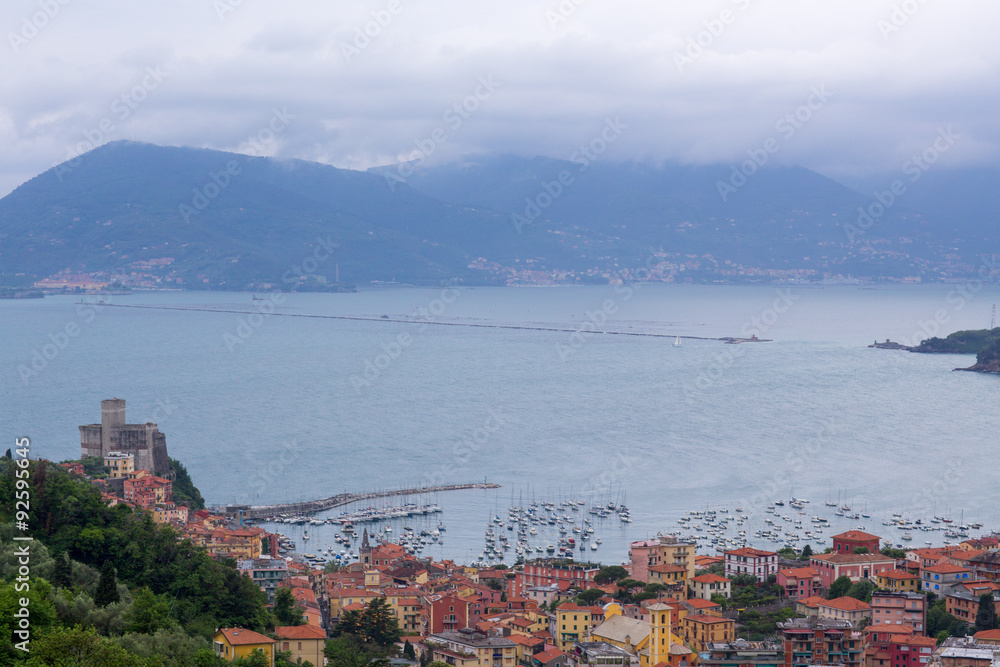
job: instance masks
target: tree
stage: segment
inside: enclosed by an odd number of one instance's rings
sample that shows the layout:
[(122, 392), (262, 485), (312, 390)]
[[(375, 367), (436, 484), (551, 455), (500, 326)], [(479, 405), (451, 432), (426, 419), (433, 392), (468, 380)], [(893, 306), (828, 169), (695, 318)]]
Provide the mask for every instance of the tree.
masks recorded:
[(98, 606), (103, 607), (120, 601), (120, 597), (118, 592), (116, 571), (110, 560), (106, 560), (102, 566), (101, 573), (94, 596), (94, 601)]
[(402, 654), (403, 658), (410, 660), (416, 660), (416, 655), (415, 650), (411, 643), (406, 639), (403, 649)]
[(363, 641), (385, 648), (394, 645), (402, 634), (395, 616), (384, 598), (375, 598), (368, 605), (361, 617), (361, 625)]
[(800, 554), (799, 560), (804, 561), (808, 561), (812, 556), (814, 552), (810, 544), (806, 544), (802, 551), (801, 556)]
[(57, 588), (69, 588), (73, 586), (72, 569), (72, 565), (67, 553), (63, 552), (60, 556), (55, 558), (55, 564), (52, 582)]
[(327, 641), (324, 652), (325, 656), (329, 659), (328, 667), (383, 667), (388, 664), (388, 657), (385, 649), (357, 641), (357, 638), (346, 635), (341, 636)]
[(828, 599), (834, 599), (845, 596), (851, 588), (853, 584), (852, 580), (847, 575), (842, 575), (835, 580), (830, 587)]
[(869, 603), (871, 601), (873, 592), (876, 590), (876, 586), (870, 581), (866, 579), (861, 579), (861, 580), (853, 584), (846, 593), (847, 596)]
[(853, 553), (858, 555), (863, 554), (867, 554), (871, 553), (870, 548), (862, 546), (858, 546), (853, 548)]
[(279, 588), (275, 594), (275, 600), (273, 612), (279, 626), (292, 626), (303, 625), (305, 622), (303, 618), (304, 609), (296, 604), (296, 600), (289, 588)]
[(503, 586), (500, 580), (496, 578), (488, 578), (485, 582), (488, 587), (493, 590), (498, 591), (503, 591)]
[(162, 629), (166, 629), (174, 626), (175, 622), (170, 616), (170, 604), (167, 600), (158, 598), (148, 587), (143, 587), (136, 596), (126, 616), (127, 622), (127, 631), (143, 634), (153, 634)]
[(26, 664), (31, 667), (146, 667), (151, 664), (144, 659), (128, 652), (116, 642), (99, 636), (93, 628), (84, 629), (79, 627), (72, 628), (59, 628), (32, 641), (30, 657)]
[(622, 566), (616, 565), (601, 568), (596, 574), (594, 579), (595, 583), (602, 585), (615, 582), (628, 577), (628, 571)]
[(992, 592), (983, 593), (979, 598), (979, 605), (976, 617), (974, 628), (976, 632), (995, 629), (997, 625), (996, 610)]
[(582, 605), (587, 606), (594, 604), (598, 600), (606, 595), (604, 591), (598, 588), (592, 588), (582, 592), (576, 596), (577, 602)]
[(893, 548), (887, 545), (880, 550), (880, 554), (899, 560), (906, 559), (906, 554), (905, 550)]
[(791, 560), (798, 558), (798, 552), (794, 548), (790, 547), (784, 547), (777, 551), (777, 555), (781, 558)]

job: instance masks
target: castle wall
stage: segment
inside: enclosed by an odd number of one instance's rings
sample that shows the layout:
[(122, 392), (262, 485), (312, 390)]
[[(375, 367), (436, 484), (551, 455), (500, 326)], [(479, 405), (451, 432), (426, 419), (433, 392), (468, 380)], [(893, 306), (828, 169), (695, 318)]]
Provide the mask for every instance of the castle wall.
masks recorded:
[(81, 440), (81, 456), (90, 456), (103, 457), (112, 452), (132, 453), (135, 458), (135, 470), (145, 469), (158, 476), (173, 478), (167, 453), (165, 435), (159, 431), (155, 424), (125, 424), (125, 401), (121, 399), (110, 399), (101, 401), (102, 423), (80, 426)]
[(99, 457), (103, 457), (102, 444), (102, 427), (98, 424), (93, 424), (89, 425), (84, 425), (79, 427), (81, 435), (81, 457), (89, 457), (87, 456)]

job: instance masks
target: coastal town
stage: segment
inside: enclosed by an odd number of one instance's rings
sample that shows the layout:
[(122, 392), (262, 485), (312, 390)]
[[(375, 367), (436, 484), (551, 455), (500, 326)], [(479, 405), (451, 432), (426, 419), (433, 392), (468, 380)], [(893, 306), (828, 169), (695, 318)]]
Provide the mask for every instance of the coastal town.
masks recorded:
[[(212, 640), (217, 655), (229, 661), (260, 652), (272, 663), (280, 650), (302, 664), (327, 664), (326, 643), (367, 612), (385, 609), (396, 631), (393, 638), (401, 653), (393, 665), (441, 663), (458, 667), (567, 667), (617, 665), (624, 667), (809, 667), (813, 665), (855, 667), (999, 667), (1000, 656), (1000, 533), (986, 533), (941, 547), (905, 548), (882, 536), (854, 529), (795, 546), (771, 550), (727, 544), (711, 550), (688, 536), (663, 532), (652, 539), (631, 541), (625, 563), (605, 565), (575, 559), (572, 551), (540, 556), (521, 554), (513, 567), (499, 562), (466, 564), (426, 557), (387, 533), (370, 534), (366, 526), (350, 541), (356, 557), (318, 561), (300, 554), (285, 537), (244, 521), (241, 512), (197, 509), (174, 494), (179, 481), (167, 458), (165, 437), (154, 424), (127, 425), (124, 399), (102, 401), (102, 423), (81, 426), (81, 460), (58, 465), (98, 486), (106, 504), (149, 513), (153, 522), (173, 526), (178, 540), (189, 542), (253, 581), (273, 605), (283, 589), (290, 591), (298, 624), (277, 627), (269, 635), (238, 627), (218, 628)], [(363, 523), (369, 516), (357, 513), (348, 516)], [(433, 505), (419, 511), (434, 514)]]

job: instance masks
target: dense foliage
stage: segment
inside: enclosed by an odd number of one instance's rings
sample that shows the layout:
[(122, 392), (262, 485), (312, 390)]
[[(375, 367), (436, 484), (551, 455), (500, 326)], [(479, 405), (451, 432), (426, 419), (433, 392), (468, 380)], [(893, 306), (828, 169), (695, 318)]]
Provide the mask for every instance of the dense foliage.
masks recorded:
[(958, 331), (942, 339), (937, 337), (923, 340), (914, 350), (916, 352), (933, 353), (975, 354), (985, 351), (989, 348), (995, 348), (1000, 339), (1000, 327), (992, 329)]
[[(13, 513), (16, 487), (14, 460), (2, 459), (0, 463), (0, 616), (7, 627), (21, 593), (14, 590), (17, 562), (14, 545), (30, 544), (31, 560), (30, 607), (33, 631), (31, 656), (13, 649), (9, 630), (0, 639), (0, 665), (29, 659), (26, 664), (77, 665), (130, 665), (157, 667), (217, 664), (208, 638), (217, 627), (238, 626), (264, 632), (275, 623), (265, 607), (266, 597), (250, 580), (224, 564), (215, 562), (187, 540), (179, 541), (174, 528), (155, 524), (147, 512), (134, 512), (125, 505), (107, 506), (96, 489), (87, 481), (49, 463), (32, 462), (28, 468), (31, 511), (26, 531), (15, 530)], [(13, 534), (29, 535), (34, 541), (13, 543)]]
[(198, 489), (195, 486), (188, 472), (181, 462), (172, 458), (168, 460), (175, 475), (172, 486), (173, 500), (179, 504), (186, 504), (191, 510), (199, 510), (205, 508), (204, 500)]

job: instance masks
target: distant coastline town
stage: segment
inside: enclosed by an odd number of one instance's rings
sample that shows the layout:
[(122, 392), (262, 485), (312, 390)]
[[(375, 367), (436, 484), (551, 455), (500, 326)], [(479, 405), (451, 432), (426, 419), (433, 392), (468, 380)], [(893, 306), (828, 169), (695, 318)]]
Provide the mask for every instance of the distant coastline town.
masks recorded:
[[(630, 543), (626, 562), (607, 566), (574, 558), (572, 534), (560, 543), (559, 554), (522, 553), (513, 567), (500, 561), (463, 563), (420, 556), (418, 544), (443, 536), (444, 524), (432, 537), (407, 530), (394, 541), (389, 533), (368, 534), (364, 511), (341, 517), (344, 551), (319, 555), (298, 553), (294, 541), (249, 522), (239, 508), (208, 510), (181, 465), (167, 456), (166, 437), (154, 424), (126, 424), (124, 399), (102, 400), (101, 423), (81, 426), (81, 460), (59, 463), (57, 469), (96, 488), (107, 507), (146, 516), (157, 526), (170, 527), (176, 539), (252, 582), (275, 617), (288, 620), (252, 627), (220, 626), (209, 632), (216, 660), (245, 664), (341, 664), (347, 641), (396, 666), (442, 664), (457, 667), (813, 667), (998, 667), (1000, 657), (1000, 532), (967, 538), (969, 527), (941, 515), (930, 520), (941, 528), (915, 523), (914, 530), (948, 529), (955, 542), (943, 547), (909, 548), (856, 528), (823, 538), (820, 530), (801, 548), (789, 545), (773, 551), (712, 540), (720, 546), (705, 554), (698, 539), (666, 533)], [(520, 537), (557, 514), (541, 503), (539, 507), (511, 507), (506, 517), (491, 517), (501, 535), (505, 524)], [(733, 520), (710, 510), (692, 512), (680, 522), (685, 529), (694, 521), (713, 526)], [(434, 506), (415, 506), (407, 511), (434, 514)], [(791, 500), (792, 507), (805, 515), (805, 500)], [(321, 522), (303, 517), (284, 517), (289, 522)], [(609, 510), (627, 518), (627, 508)]]

